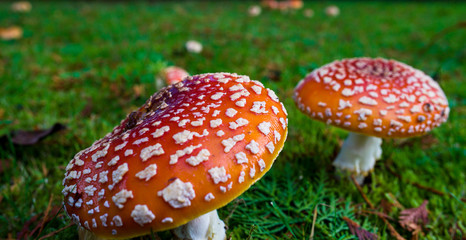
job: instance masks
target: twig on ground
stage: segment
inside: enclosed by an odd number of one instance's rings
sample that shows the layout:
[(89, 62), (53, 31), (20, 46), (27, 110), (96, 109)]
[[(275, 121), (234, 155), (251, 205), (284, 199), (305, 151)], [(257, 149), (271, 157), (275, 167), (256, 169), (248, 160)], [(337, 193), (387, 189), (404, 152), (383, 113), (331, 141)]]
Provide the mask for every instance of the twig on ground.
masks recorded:
[(374, 205), (370, 201), (367, 197), (359, 184), (356, 180), (354, 176), (355, 175), (351, 175), (351, 178), (356, 187), (365, 201), (369, 206), (371, 209), (375, 209)]
[[(453, 197), (455, 197), (450, 194), (447, 194), (443, 192), (433, 188), (425, 186), (415, 182), (408, 180), (403, 180), (402, 176), (398, 173), (392, 169), (388, 162), (389, 161), (385, 161), (385, 166), (390, 173), (402, 181), (406, 181), (405, 182), (418, 188), (421, 189), (428, 191), (437, 195), (442, 196), (449, 195), (447, 196)], [(466, 202), (466, 198), (461, 198), (459, 199), (463, 202)]]
[(388, 195), (390, 199), (393, 203), (393, 204), (396, 208), (403, 209), (405, 208), (398, 200), (390, 191), (387, 195)]
[(445, 28), (431, 37), (431, 38), (427, 45), (420, 50), (420, 54), (424, 54), (438, 39), (444, 36), (449, 33), (462, 28), (466, 28), (466, 21), (460, 21), (456, 23), (457, 24)]
[(240, 202), (245, 203), (244, 199), (236, 199), (235, 202), (234, 206), (233, 204), (233, 208), (230, 212), (229, 215), (225, 218), (224, 218), (223, 222), (224, 222), (226, 226), (228, 226), (228, 222), (230, 218), (231, 218), (233, 214), (236, 210)]
[(248, 234), (248, 236), (247, 240), (251, 240), (252, 238), (252, 232), (255, 230), (256, 226), (257, 225), (252, 225)]
[(44, 237), (39, 238), (39, 240), (41, 240), (51, 237), (64, 230), (74, 225), (74, 224), (72, 221), (71, 223), (64, 227), (48, 234), (43, 236)]
[(53, 198), (54, 195), (52, 193), (50, 196), (49, 202), (43, 217), (38, 234), (37, 236), (40, 236), (41, 233), (47, 220), (49, 212), (50, 212), (51, 208), (51, 206)]
[[(385, 224), (386, 224), (388, 229), (389, 229), (390, 234), (398, 240), (407, 240), (401, 236), (396, 230), (389, 222), (385, 217), (381, 215), (376, 215), (381, 219), (382, 219)], [(354, 176), (355, 175), (351, 175), (351, 178), (354, 184), (355, 185), (362, 196), (363, 198), (370, 207), (371, 209), (375, 210), (374, 206), (367, 197), (359, 184), (356, 180)]]
[(375, 211), (363, 210), (361, 210), (361, 212), (369, 214), (377, 215), (377, 216), (386, 218), (392, 220), (393, 220), (393, 218), (384, 213)]

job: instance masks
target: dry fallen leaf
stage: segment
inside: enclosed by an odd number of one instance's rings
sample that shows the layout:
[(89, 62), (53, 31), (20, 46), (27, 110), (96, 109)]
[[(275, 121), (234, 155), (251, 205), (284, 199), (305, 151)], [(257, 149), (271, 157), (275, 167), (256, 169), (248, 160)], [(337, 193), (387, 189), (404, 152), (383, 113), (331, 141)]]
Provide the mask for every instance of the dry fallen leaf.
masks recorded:
[(13, 11), (18, 12), (29, 12), (31, 10), (32, 6), (30, 2), (26, 1), (20, 1), (12, 3), (11, 8)]
[(419, 232), (422, 228), (422, 226), (428, 223), (428, 211), (426, 207), (428, 202), (429, 201), (425, 200), (424, 201), (420, 206), (416, 208), (406, 209), (400, 212), (399, 222), (402, 227), (410, 231), (415, 232)]
[(359, 224), (346, 217), (341, 218), (346, 222), (348, 226), (350, 231), (353, 235), (357, 236), (359, 240), (374, 240), (378, 239), (378, 236), (362, 228), (361, 228)]
[(390, 214), (392, 211), (392, 207), (395, 205), (393, 204), (387, 200), (386, 199), (382, 199), (380, 203), (380, 205), (382, 208), (384, 213), (386, 214)]
[(415, 144), (420, 142), (420, 147), (424, 150), (431, 148), (431, 147), (436, 145), (440, 142), (439, 141), (433, 134), (426, 134), (420, 137), (405, 139), (397, 139), (394, 143), (400, 147), (413, 147), (414, 145)]
[(281, 75), (282, 71), (281, 71), (279, 66), (278, 65), (273, 63), (269, 63), (266, 67), (266, 74), (267, 78), (273, 81), (278, 82), (281, 80)]
[(16, 26), (12, 26), (10, 27), (4, 28), (0, 28), (0, 39), (5, 40), (14, 40), (22, 38), (23, 34), (23, 32), (22, 28)]
[[(57, 123), (50, 128), (46, 129), (34, 130), (30, 131), (20, 130), (14, 131), (10, 134), (12, 143), (19, 145), (30, 145), (34, 144), (38, 142), (44, 138), (54, 133), (64, 129), (67, 127), (63, 124)], [(0, 136), (0, 144), (4, 144), (5, 142), (9, 141), (7, 136)]]

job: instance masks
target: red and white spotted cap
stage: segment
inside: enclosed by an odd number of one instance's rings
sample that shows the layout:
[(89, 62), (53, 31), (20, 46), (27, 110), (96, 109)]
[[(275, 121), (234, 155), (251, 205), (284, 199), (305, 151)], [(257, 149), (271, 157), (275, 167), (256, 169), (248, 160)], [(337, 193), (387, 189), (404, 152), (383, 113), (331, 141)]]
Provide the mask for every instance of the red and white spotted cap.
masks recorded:
[(179, 82), (185, 79), (189, 74), (187, 71), (182, 68), (175, 66), (171, 66), (162, 70), (163, 79), (164, 79), (167, 85), (174, 84)]
[(379, 58), (374, 59), (368, 58), (354, 58), (333, 62), (313, 71), (300, 82), (295, 90), (294, 99), (300, 110), (314, 119), (355, 132), (378, 137), (407, 137), (421, 135), (431, 130), (447, 120), (449, 112), (448, 102), (444, 93), (437, 83), (423, 72), (398, 61)]
[(66, 211), (76, 223), (102, 237), (123, 238), (141, 235), (151, 232), (175, 228), (203, 214), (222, 207), (245, 191), (269, 170), (282, 148), (287, 134), (287, 112), (273, 91), (265, 88), (260, 82), (250, 80), (247, 76), (225, 73), (214, 73), (192, 76), (183, 81), (165, 88), (153, 96), (139, 109), (131, 114), (109, 134), (75, 156), (70, 162), (63, 182)]

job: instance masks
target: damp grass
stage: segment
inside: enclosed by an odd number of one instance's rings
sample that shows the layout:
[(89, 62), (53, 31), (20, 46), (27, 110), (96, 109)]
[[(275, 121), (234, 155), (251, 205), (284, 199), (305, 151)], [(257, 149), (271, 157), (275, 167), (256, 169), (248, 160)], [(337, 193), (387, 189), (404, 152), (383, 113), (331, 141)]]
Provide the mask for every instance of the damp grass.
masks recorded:
[[(422, 70), (436, 79), (447, 95), (451, 109), (449, 121), (427, 135), (411, 139), (385, 140), (383, 144), (383, 156), (362, 188), (381, 213), (382, 202), (399, 203), (405, 208), (417, 207), (427, 198), (430, 220), (420, 237), (424, 239), (463, 239), (466, 231), (465, 185), (466, 173), (466, 61), (466, 33), (464, 28), (442, 31), (459, 23), (466, 9), (465, 3), (337, 2), (341, 15), (332, 18), (324, 15), (324, 9), (329, 3), (305, 2), (305, 8), (311, 8), (315, 13), (312, 18), (305, 18), (302, 10), (285, 12), (265, 10), (257, 17), (248, 17), (247, 8), (257, 2), (187, 2), (151, 3), (78, 3), (56, 2), (34, 3), (30, 13), (12, 13), (8, 3), (0, 2), (0, 27), (15, 25), (23, 27), (24, 38), (13, 41), (0, 41), (0, 136), (14, 130), (47, 128), (58, 122), (66, 124), (67, 130), (55, 134), (32, 146), (16, 146), (7, 141), (0, 145), (0, 238), (15, 238), (40, 224), (45, 212), (50, 198), (54, 207), (62, 205), (61, 184), (66, 164), (78, 151), (87, 147), (110, 131), (126, 114), (135, 109), (157, 90), (154, 78), (165, 65), (179, 65), (192, 74), (223, 71), (245, 74), (274, 90), (285, 104), (289, 114), (289, 133), (285, 147), (270, 172), (240, 197), (218, 212), (228, 225), (228, 235), (233, 239), (309, 239), (314, 228), (314, 239), (354, 239), (342, 217), (348, 217), (382, 239), (392, 239), (386, 226), (377, 216), (367, 213), (367, 206), (351, 181), (336, 174), (331, 164), (347, 134), (342, 130), (311, 120), (299, 112), (292, 100), (293, 88), (308, 72), (335, 59), (363, 56), (393, 58)], [(70, 224), (70, 219), (61, 211), (44, 226), (40, 236), (36, 233), (31, 239), (53, 233)], [(408, 240), (412, 235), (396, 222), (401, 207), (392, 207), (388, 215), (392, 224)], [(205, 46), (201, 54), (186, 53), (184, 43), (191, 39), (199, 41)], [(52, 235), (53, 239), (77, 239), (77, 230), (71, 227)], [(445, 192), (442, 197), (408, 183), (413, 182)], [(170, 232), (158, 233), (160, 237), (170, 237)]]

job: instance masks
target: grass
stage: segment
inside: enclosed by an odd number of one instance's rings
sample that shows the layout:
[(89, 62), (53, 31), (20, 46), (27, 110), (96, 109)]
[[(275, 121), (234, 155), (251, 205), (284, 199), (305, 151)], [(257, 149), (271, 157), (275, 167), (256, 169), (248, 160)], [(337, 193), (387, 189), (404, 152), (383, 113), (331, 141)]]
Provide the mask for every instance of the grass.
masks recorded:
[[(275, 90), (289, 111), (289, 134), (286, 145), (271, 171), (241, 197), (220, 210), (220, 214), (228, 223), (228, 234), (234, 239), (308, 239), (313, 225), (315, 229), (314, 239), (354, 239), (342, 217), (348, 217), (383, 239), (391, 239), (386, 226), (380, 218), (362, 211), (368, 208), (355, 187), (346, 179), (338, 179), (331, 164), (347, 132), (309, 119), (299, 112), (291, 98), (293, 88), (304, 75), (313, 69), (336, 59), (361, 56), (394, 58), (420, 69), (436, 78), (448, 97), (451, 108), (449, 121), (426, 136), (405, 140), (385, 140), (383, 157), (363, 188), (369, 199), (378, 207), (382, 201), (397, 201), (407, 208), (417, 207), (428, 198), (429, 221), (421, 235), (421, 239), (463, 239), (466, 231), (466, 207), (461, 200), (466, 194), (466, 79), (466, 33), (464, 27), (449, 31), (430, 42), (436, 34), (464, 19), (466, 4), (419, 3), (345, 2), (338, 3), (342, 14), (334, 18), (328, 17), (322, 12), (328, 3), (306, 2), (305, 6), (315, 10), (314, 18), (305, 18), (302, 11), (292, 12), (265, 11), (258, 17), (248, 17), (247, 8), (254, 2), (200, 2), (180, 3), (109, 3), (105, 4), (77, 3), (34, 3), (31, 13), (12, 13), (8, 3), (0, 3), (0, 26), (17, 25), (24, 28), (24, 37), (16, 41), (0, 41), (0, 135), (19, 129), (47, 128), (57, 122), (67, 124), (67, 130), (54, 135), (33, 146), (19, 146), (7, 143), (0, 145), (0, 159), (3, 166), (0, 178), (0, 238), (15, 238), (29, 222), (30, 230), (40, 224), (41, 215), (47, 208), (50, 197), (54, 206), (60, 206), (64, 167), (75, 154), (109, 132), (126, 114), (140, 106), (155, 90), (154, 77), (163, 66), (174, 64), (186, 68), (191, 74), (222, 71), (246, 74)], [(45, 226), (40, 235), (45, 236), (69, 224), (70, 220), (62, 211)], [(205, 46), (202, 54), (189, 54), (184, 51), (184, 42), (195, 38)], [(401, 228), (396, 220), (401, 209), (394, 207), (388, 215), (395, 220), (389, 220), (403, 236), (410, 239), (411, 233)], [(72, 227), (53, 235), (54, 239), (76, 239), (77, 231)], [(406, 183), (410, 181), (431, 187), (451, 195), (440, 196)], [(268, 77), (271, 70), (280, 72), (280, 80), (275, 81)], [(401, 175), (402, 180), (390, 173), (389, 168)], [(317, 219), (313, 224), (314, 209), (317, 209)], [(160, 233), (167, 238), (170, 233)]]

